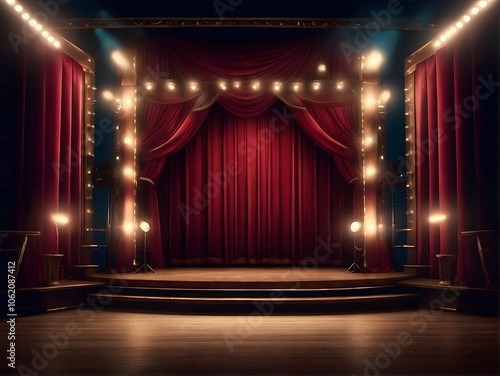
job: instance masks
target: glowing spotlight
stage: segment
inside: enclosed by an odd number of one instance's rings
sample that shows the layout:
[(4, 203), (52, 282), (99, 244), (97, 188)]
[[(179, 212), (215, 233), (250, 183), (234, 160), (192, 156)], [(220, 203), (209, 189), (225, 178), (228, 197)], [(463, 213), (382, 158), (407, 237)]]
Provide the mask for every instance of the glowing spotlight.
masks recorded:
[(434, 45), (436, 47), (440, 47), (442, 45), (441, 40), (440, 42), (439, 40), (435, 42)]
[(226, 82), (222, 81), (218, 83), (220, 84), (219, 85), (220, 89), (224, 91), (227, 90), (227, 86)]
[(30, 15), (27, 13), (23, 13), (22, 15), (22, 19), (25, 20), (26, 20), (30, 19)]
[(45, 38), (48, 38), (49, 37), (49, 33), (45, 30), (42, 32), (42, 36)]
[(279, 82), (275, 82), (273, 86), (273, 89), (276, 91), (280, 91), (281, 89), (282, 84)]
[(135, 176), (135, 173), (134, 169), (128, 166), (127, 166), (123, 169), (123, 173), (125, 176), (130, 178)]
[(252, 89), (254, 90), (258, 90), (260, 87), (260, 83), (258, 82), (254, 82), (252, 85)]
[(154, 89), (156, 87), (156, 83), (152, 81), (147, 81), (147, 83), (146, 81), (144, 85), (146, 89), (146, 90), (150, 91)]
[(240, 82), (239, 81), (235, 81), (233, 84), (234, 87), (236, 88), (240, 88)]
[(365, 229), (367, 234), (372, 235), (376, 234), (377, 230), (377, 227), (375, 223), (374, 222), (370, 222), (365, 225)]
[(364, 100), (364, 106), (367, 107), (373, 107), (375, 106), (377, 102), (373, 96), (367, 96)]
[(373, 138), (371, 137), (366, 137), (365, 140), (365, 145), (368, 146), (372, 145), (373, 143)]
[(126, 222), (128, 223), (124, 223), (123, 227), (123, 231), (127, 234), (132, 234), (134, 231), (134, 224), (130, 222)]
[(341, 81), (337, 83), (337, 89), (341, 90), (342, 89), (344, 88), (344, 83)]
[(150, 231), (150, 227), (149, 223), (145, 221), (141, 221), (139, 227), (140, 227), (142, 231), (146, 233)]
[(453, 26), (453, 27), (450, 28), (450, 33), (453, 34), (457, 32), (457, 28)]
[(123, 143), (127, 145), (131, 145), (132, 143), (132, 138), (130, 136), (126, 136), (125, 138), (124, 136)]
[(102, 97), (106, 100), (111, 101), (115, 100), (114, 94), (110, 91), (108, 90), (102, 92)]
[(125, 57), (121, 51), (117, 50), (116, 50), (112, 52), (111, 57), (112, 59), (118, 67), (124, 70), (129, 70), (131, 69), (131, 65), (127, 59)]
[(22, 6), (18, 4), (18, 6), (17, 4), (14, 8), (18, 13), (19, 11), (19, 13), (23, 11), (23, 7)]
[(361, 227), (361, 223), (357, 221), (353, 222), (352, 222), (350, 226), (350, 230), (354, 233), (358, 232)]
[(479, 13), (479, 9), (477, 7), (473, 7), (470, 12), (472, 15), (475, 15)]
[(167, 84), (167, 88), (172, 91), (175, 90), (175, 83), (172, 81), (168, 81)]
[(456, 27), (459, 29), (463, 28), (464, 24), (460, 21), (456, 23)]
[(313, 89), (315, 90), (319, 90), (321, 86), (320, 82), (316, 81), (313, 83)]
[(372, 51), (368, 56), (366, 60), (365, 65), (366, 69), (371, 70), (376, 70), (379, 68), (383, 61), (383, 55), (378, 51)]
[(388, 90), (384, 90), (381, 94), (379, 100), (380, 104), (385, 105), (387, 104), (391, 96), (391, 92)]
[(446, 215), (439, 213), (438, 213), (431, 215), (429, 218), (429, 222), (432, 223), (438, 223), (442, 222), (446, 219)]
[(478, 5), (479, 5), (480, 8), (485, 8), (487, 6), (488, 2), (484, 0), (482, 1), (480, 1)]
[(41, 31), (42, 29), (42, 25), (38, 24), (37, 25), (36, 23), (35, 28), (37, 31)]
[(444, 42), (447, 40), (447, 37), (444, 35), (441, 35), (440, 39), (443, 43)]
[(6, 2), (10, 5), (14, 5), (15, 4), (15, 0), (6, 0)]
[(61, 225), (65, 225), (69, 223), (69, 218), (67, 215), (60, 213), (56, 213), (51, 215), (51, 218), (55, 225), (57, 226)]
[(370, 166), (366, 168), (366, 177), (370, 178), (374, 176), (375, 176), (376, 172), (376, 168), (372, 166)]
[(60, 48), (61, 46), (61, 45), (59, 41), (55, 41), (53, 44), (55, 48)]
[(47, 38), (49, 42), (52, 42), (50, 43), (54, 42), (55, 38), (54, 40), (54, 37), (50, 36), (47, 37), (49, 38)]
[(464, 21), (468, 23), (469, 21), (470, 23), (471, 17), (469, 15), (465, 15), (463, 18)]
[(299, 91), (300, 87), (300, 84), (298, 83), (294, 83), (293, 85), (293, 89), (295, 92)]
[(198, 83), (194, 81), (191, 81), (189, 85), (191, 90), (194, 91), (198, 90)]
[(326, 70), (326, 65), (324, 64), (319, 64), (318, 67), (318, 72), (325, 72)]

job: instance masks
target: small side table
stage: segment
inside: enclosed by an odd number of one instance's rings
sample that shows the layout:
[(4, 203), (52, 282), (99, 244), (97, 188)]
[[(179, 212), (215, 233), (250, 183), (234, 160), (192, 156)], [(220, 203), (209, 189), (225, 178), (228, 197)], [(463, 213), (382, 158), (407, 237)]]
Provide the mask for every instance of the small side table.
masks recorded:
[(438, 258), (439, 268), (439, 274), (440, 280), (439, 285), (449, 286), (453, 285), (456, 278), (456, 271), (457, 267), (458, 255), (450, 254), (437, 254), (436, 257)]
[(58, 285), (59, 283), (59, 267), (61, 258), (65, 256), (62, 254), (43, 254), (40, 256), (43, 260), (43, 283), (45, 286)]

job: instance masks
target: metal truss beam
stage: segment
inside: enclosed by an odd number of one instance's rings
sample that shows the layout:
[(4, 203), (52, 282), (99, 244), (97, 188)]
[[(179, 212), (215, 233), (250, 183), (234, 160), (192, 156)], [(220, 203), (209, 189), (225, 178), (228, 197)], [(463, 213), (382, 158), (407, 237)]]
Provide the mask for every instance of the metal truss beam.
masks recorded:
[(358, 29), (375, 31), (379, 29), (390, 30), (412, 30), (425, 31), (434, 30), (439, 31), (448, 24), (441, 21), (406, 19), (392, 19), (388, 22), (381, 22), (372, 18), (326, 18), (322, 19), (310, 18), (187, 18), (165, 18), (158, 17), (154, 18), (81, 18), (55, 19), (51, 20), (51, 28), (58, 30), (85, 29), (135, 29), (158, 28), (218, 28), (222, 27), (237, 28), (293, 28), (316, 29)]

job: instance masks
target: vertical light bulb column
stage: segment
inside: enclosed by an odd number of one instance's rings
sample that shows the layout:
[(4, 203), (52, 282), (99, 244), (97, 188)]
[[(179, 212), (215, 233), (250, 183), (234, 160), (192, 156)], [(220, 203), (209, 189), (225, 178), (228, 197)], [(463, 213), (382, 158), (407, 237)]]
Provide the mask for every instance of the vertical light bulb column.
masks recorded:
[(121, 221), (122, 225), (123, 237), (119, 236), (121, 238), (119, 251), (123, 253), (121, 259), (127, 267), (133, 265), (136, 243), (136, 207), (137, 173), (136, 132), (137, 95), (136, 84), (135, 57), (130, 59), (125, 58), (121, 53), (114, 53), (113, 58), (120, 69), (121, 79), (121, 107), (115, 132), (116, 153), (115, 160), (116, 170), (119, 176), (123, 208)]
[(379, 52), (373, 52), (362, 57), (361, 70), (362, 85), (361, 90), (361, 108), (362, 112), (361, 121), (363, 166), (363, 188), (364, 210), (364, 224), (363, 228), (365, 237), (364, 246), (365, 251), (364, 264), (365, 270), (367, 265), (367, 260), (374, 260), (372, 256), (377, 257), (378, 239), (377, 213), (378, 183), (380, 173), (378, 169), (379, 164), (378, 131), (379, 122), (378, 117), (379, 79), (379, 68), (383, 58)]

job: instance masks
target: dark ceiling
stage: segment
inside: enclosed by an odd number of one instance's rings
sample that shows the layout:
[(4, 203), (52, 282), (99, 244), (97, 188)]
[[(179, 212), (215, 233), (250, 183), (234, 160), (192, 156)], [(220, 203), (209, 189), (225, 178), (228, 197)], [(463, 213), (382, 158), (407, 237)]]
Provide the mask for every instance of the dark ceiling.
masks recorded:
[[(389, 4), (398, 4), (403, 10), (394, 17), (403, 18), (428, 19), (445, 20), (452, 19), (474, 2), (470, 0), (376, 0), (370, 1), (348, 0), (221, 0), (99, 0), (52, 0), (60, 3), (56, 18), (133, 17), (219, 17), (223, 9), (225, 17), (317, 17), (340, 18), (363, 18), (372, 17), (372, 12), (377, 12), (388, 8)], [(39, 0), (27, 0), (19, 2), (31, 7), (39, 6)]]

